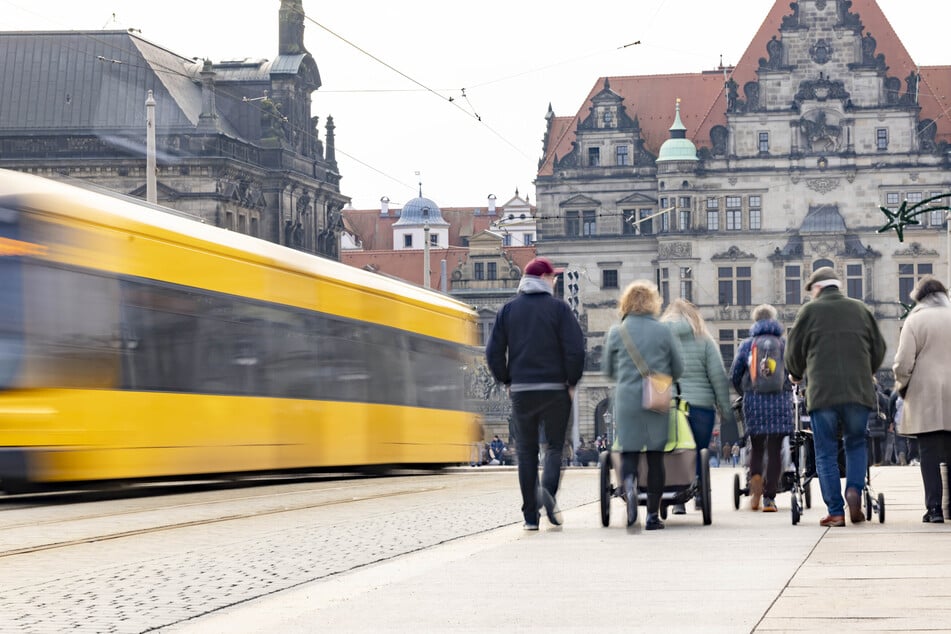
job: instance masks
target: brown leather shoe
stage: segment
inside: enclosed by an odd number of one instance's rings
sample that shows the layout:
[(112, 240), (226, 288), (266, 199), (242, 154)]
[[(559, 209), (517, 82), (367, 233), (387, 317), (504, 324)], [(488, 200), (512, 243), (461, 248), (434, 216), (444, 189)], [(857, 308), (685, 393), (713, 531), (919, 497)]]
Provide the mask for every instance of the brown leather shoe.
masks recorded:
[(819, 524), (824, 527), (845, 527), (845, 519), (844, 515), (828, 515), (820, 520)]
[(855, 487), (850, 487), (846, 489), (845, 495), (845, 499), (848, 506), (850, 519), (853, 524), (857, 524), (863, 522), (865, 518), (861, 505), (861, 494)]

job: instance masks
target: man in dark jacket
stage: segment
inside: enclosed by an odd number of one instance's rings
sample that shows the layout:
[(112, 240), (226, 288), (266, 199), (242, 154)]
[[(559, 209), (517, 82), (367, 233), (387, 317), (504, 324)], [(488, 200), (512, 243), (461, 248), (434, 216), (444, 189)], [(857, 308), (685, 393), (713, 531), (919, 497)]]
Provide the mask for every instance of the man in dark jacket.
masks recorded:
[[(539, 508), (544, 507), (549, 520), (554, 525), (561, 525), (561, 515), (555, 500), (560, 480), (562, 457), (574, 390), (583, 373), (585, 355), (583, 334), (577, 320), (566, 303), (552, 295), (555, 276), (559, 273), (547, 259), (538, 257), (527, 265), (516, 296), (499, 310), (486, 350), (487, 363), (496, 380), (507, 386), (512, 400), (519, 482), (523, 501), (522, 508), (526, 530), (538, 530)], [(541, 485), (538, 487), (539, 439), (540, 425), (547, 441)]]
[(814, 298), (802, 308), (789, 335), (785, 352), (785, 365), (792, 381), (797, 382), (805, 378), (807, 383), (807, 397), (815, 447), (817, 475), (828, 515), (820, 520), (821, 526), (844, 526), (845, 522), (838, 463), (838, 429), (841, 421), (846, 463), (846, 501), (852, 523), (862, 522), (861, 498), (867, 467), (866, 430), (869, 415), (877, 406), (873, 376), (883, 361), (886, 346), (873, 315), (863, 303), (843, 296), (840, 291), (841, 283), (833, 268), (821, 267), (810, 276), (806, 288)]

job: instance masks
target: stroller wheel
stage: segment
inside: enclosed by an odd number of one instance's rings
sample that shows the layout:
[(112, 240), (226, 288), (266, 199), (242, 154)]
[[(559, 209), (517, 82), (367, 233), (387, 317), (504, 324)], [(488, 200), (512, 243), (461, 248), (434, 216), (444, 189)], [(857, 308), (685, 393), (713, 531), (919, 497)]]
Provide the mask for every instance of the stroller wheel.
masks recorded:
[(873, 506), (871, 493), (870, 493), (868, 488), (866, 487), (864, 491), (865, 515), (867, 521), (871, 521), (873, 513)]
[(800, 511), (799, 502), (795, 496), (792, 497), (790, 508), (791, 510), (791, 517), (793, 526), (799, 523), (801, 515)]
[(885, 518), (885, 499), (883, 493), (879, 493), (877, 497), (879, 522), (884, 524)]
[(707, 449), (701, 450), (701, 474), (700, 478), (702, 515), (703, 525), (710, 525), (712, 522), (712, 510), (710, 464), (710, 455)]
[(609, 451), (603, 451), (599, 457), (599, 479), (600, 509), (602, 526), (607, 527), (610, 522), (610, 504), (611, 498), (614, 492), (614, 488), (611, 483), (611, 474), (612, 468), (611, 459), (611, 455)]
[(807, 481), (803, 487), (804, 493), (805, 508), (811, 508), (812, 497), (811, 492), (811, 481)]
[(739, 474), (734, 474), (734, 489), (733, 494), (734, 508), (739, 511), (740, 505), (741, 491), (740, 478)]

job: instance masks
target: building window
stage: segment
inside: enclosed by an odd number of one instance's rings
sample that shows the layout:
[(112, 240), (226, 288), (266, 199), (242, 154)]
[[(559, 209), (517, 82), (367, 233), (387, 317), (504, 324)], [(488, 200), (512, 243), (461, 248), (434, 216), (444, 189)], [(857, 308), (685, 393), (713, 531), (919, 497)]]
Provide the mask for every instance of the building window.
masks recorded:
[(681, 209), (679, 212), (679, 216), (678, 220), (679, 224), (680, 231), (688, 231), (691, 227), (691, 213), (689, 210)]
[(485, 280), (484, 263), (480, 262), (476, 262), (473, 266), (473, 275), (475, 280)]
[(760, 153), (769, 153), (769, 132), (758, 132), (758, 147)]
[(747, 306), (751, 304), (751, 267), (747, 266), (727, 267), (718, 267), (718, 301), (720, 306), (728, 306), (732, 305)]
[(751, 195), (749, 198), (749, 230), (760, 230), (762, 227), (762, 198), (758, 195)]
[(803, 287), (801, 275), (801, 267), (798, 265), (787, 265), (785, 268), (785, 304), (790, 305), (799, 305), (802, 301), (802, 296), (801, 292)]
[(888, 149), (888, 132), (887, 128), (876, 128), (876, 149), (880, 151), (884, 151)]
[(664, 197), (661, 197), (659, 202), (660, 204), (660, 209), (662, 210), (667, 208), (668, 206), (668, 198)]
[(259, 232), (258, 225), (258, 219), (253, 216), (250, 220), (250, 235), (255, 236), (259, 235), (258, 230)]
[(629, 165), (629, 156), (628, 151), (629, 149), (627, 145), (620, 145), (616, 147), (616, 162), (617, 166), (625, 166)]
[(899, 282), (899, 299), (902, 303), (911, 305), (912, 301), (910, 294), (918, 280), (923, 276), (933, 274), (933, 265), (930, 263), (900, 263), (898, 266)]
[(719, 348), (724, 365), (728, 368), (732, 366), (735, 352), (735, 335), (733, 330), (727, 329), (719, 329)]
[(238, 231), (242, 233), (247, 233), (247, 217), (243, 214), (238, 214)]
[(586, 210), (582, 212), (582, 235), (585, 237), (591, 237), (596, 235), (596, 214), (594, 210)]
[(438, 246), (438, 234), (432, 233), (429, 237), (431, 246)]
[[(944, 224), (948, 214), (943, 210), (934, 210), (929, 215), (929, 224), (933, 227), (938, 227)], [(942, 195), (942, 192), (930, 192), (929, 199), (932, 199), (931, 206), (946, 206), (946, 198), (936, 198)]]
[(679, 196), (679, 206), (682, 208), (691, 208), (691, 196)]
[(593, 167), (600, 166), (600, 148), (594, 147), (588, 149), (588, 166)]
[(486, 278), (489, 280), (497, 280), (497, 262), (486, 262), (487, 273)]
[(572, 237), (580, 235), (580, 215), (578, 211), (567, 211), (565, 217), (565, 236)]
[(669, 269), (665, 267), (659, 269), (657, 274), (658, 278), (658, 286), (663, 304), (666, 305), (670, 303), (669, 274)]
[(922, 202), (923, 198), (923, 192), (908, 192), (906, 195), (907, 202), (913, 205)]
[(611, 269), (602, 270), (602, 289), (618, 289), (618, 274), (617, 270)]
[(534, 233), (524, 233), (523, 236), (523, 242), (524, 246), (531, 246), (534, 242)]
[(859, 300), (863, 300), (864, 295), (863, 288), (863, 268), (861, 264), (850, 264), (846, 266), (846, 289), (848, 297)]
[(707, 209), (707, 231), (719, 231), (719, 215), (718, 211)]
[(680, 297), (691, 302), (693, 301), (692, 292), (692, 269), (689, 267), (680, 267)]
[(719, 198), (706, 198), (706, 208), (709, 210), (719, 210)]
[(234, 213), (229, 211), (225, 213), (225, 223), (224, 228), (229, 230), (233, 230), (234, 226)]
[(506, 246), (511, 246), (512, 242), (512, 239), (511, 234), (505, 233), (503, 236), (503, 245)]
[(900, 194), (897, 192), (886, 192), (886, 205), (891, 206), (896, 206), (900, 204)]
[(669, 209), (667, 213), (662, 213), (659, 218), (660, 222), (660, 226), (659, 231), (663, 233), (670, 231), (670, 214)]
[(643, 235), (649, 235), (653, 234), (653, 218), (649, 218), (653, 213), (653, 209), (641, 209), (639, 213), (641, 220), (639, 224), (639, 233)]
[(403, 234), (403, 244), (404, 248), (412, 248), (413, 244), (413, 236), (410, 234)]
[(622, 235), (635, 235), (638, 233), (637, 228), (635, 223), (637, 218), (636, 210), (624, 210), (622, 213)]
[(742, 229), (742, 200), (740, 196), (726, 196), (726, 230), (731, 231), (738, 231)]

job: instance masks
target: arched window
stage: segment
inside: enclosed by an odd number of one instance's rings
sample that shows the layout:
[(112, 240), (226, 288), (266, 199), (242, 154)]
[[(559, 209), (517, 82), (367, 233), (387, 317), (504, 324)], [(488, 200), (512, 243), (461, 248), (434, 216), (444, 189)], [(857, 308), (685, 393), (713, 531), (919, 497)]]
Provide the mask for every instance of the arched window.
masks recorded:
[(830, 267), (834, 268), (834, 264), (831, 260), (825, 259), (819, 259), (814, 262), (812, 267), (813, 271), (815, 271), (822, 267)]

